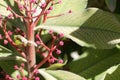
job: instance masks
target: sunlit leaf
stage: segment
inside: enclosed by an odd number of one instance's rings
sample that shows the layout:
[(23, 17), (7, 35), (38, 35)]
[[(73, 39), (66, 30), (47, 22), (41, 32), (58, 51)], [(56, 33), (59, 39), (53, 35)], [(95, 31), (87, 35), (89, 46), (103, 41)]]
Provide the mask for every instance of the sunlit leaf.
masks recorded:
[(0, 3), (0, 14), (4, 15), (5, 16), (6, 16), (11, 13), (10, 12), (9, 10), (8, 12), (6, 8), (9, 6), (14, 6), (14, 0), (1, 0)]
[(73, 73), (67, 71), (57, 70), (50, 70), (40, 69), (39, 71), (41, 75), (46, 79), (44, 80), (86, 80), (84, 78), (77, 75)]
[[(54, 15), (58, 15), (59, 14), (68, 12), (70, 9), (72, 12), (81, 11), (81, 12), (86, 8), (87, 4), (87, 1), (89, 0), (62, 0), (62, 3), (61, 4), (55, 5), (53, 6), (53, 10), (51, 12), (49, 16), (52, 15), (53, 16)], [(55, 0), (56, 3), (58, 0)]]
[(104, 80), (119, 80), (120, 78), (119, 73), (120, 75), (120, 65), (116, 65), (118, 66), (113, 66), (113, 67), (107, 70), (107, 73)]
[(52, 65), (45, 69), (49, 70), (53, 70), (63, 67), (67, 62), (67, 61), (64, 63), (56, 63)]
[(51, 29), (59, 33), (64, 33), (66, 37), (67, 37), (71, 39), (75, 42), (82, 46), (92, 47), (97, 48), (105, 48), (103, 49), (111, 48), (115, 47), (116, 44), (109, 44), (108, 42), (115, 39), (119, 39), (120, 34), (120, 30), (119, 26), (120, 24), (119, 22), (113, 14), (107, 12), (94, 8), (89, 8), (91, 9), (87, 9), (83, 12), (78, 12), (71, 14), (55, 18), (51, 19), (48, 19), (47, 23), (46, 21), (46, 24), (36, 27), (35, 29), (40, 28)]

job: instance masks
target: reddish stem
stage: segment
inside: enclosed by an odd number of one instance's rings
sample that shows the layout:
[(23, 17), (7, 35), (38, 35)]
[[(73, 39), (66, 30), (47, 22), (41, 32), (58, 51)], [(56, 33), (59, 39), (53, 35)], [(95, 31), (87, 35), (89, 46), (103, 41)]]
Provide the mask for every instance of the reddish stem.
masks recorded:
[(46, 58), (44, 59), (42, 60), (44, 61), (42, 61), (38, 64), (37, 65), (34, 69), (33, 73), (32, 71), (32, 77), (34, 74), (35, 70), (37, 70), (39, 68), (49, 60), (52, 55), (53, 52), (56, 48), (57, 47), (52, 45), (50, 50)]
[(35, 24), (36, 26), (41, 17), (44, 13), (46, 8), (48, 5), (50, 1), (48, 1), (50, 0), (46, 1), (46, 6), (43, 8), (42, 9), (41, 13), (40, 13), (35, 21)]
[(42, 60), (44, 61), (42, 61), (38, 64), (37, 65), (34, 69), (32, 73), (32, 78), (34, 75), (35, 70), (36, 70), (44, 64), (45, 64), (50, 57), (50, 55), (51, 55), (53, 51), (51, 51), (47, 54), (49, 55), (44, 59)]
[(7, 21), (3, 21), (4, 23), (3, 30), (6, 38), (14, 48), (16, 48), (17, 51), (20, 52), (21, 55), (25, 58), (26, 58), (25, 52), (24, 54), (23, 51), (20, 50), (14, 42), (10, 37), (6, 30), (6, 27)]
[(39, 42), (40, 40), (40, 45), (44, 47), (46, 50), (50, 51), (49, 47), (46, 46), (43, 42), (39, 36), (38, 35)]
[[(28, 68), (29, 78), (31, 78), (31, 76), (32, 70), (35, 64), (36, 64), (36, 60), (35, 47), (33, 44), (29, 44), (31, 45), (27, 45), (26, 50), (27, 58), (28, 64)], [(33, 27), (34, 29), (34, 23), (33, 23), (27, 26), (27, 37), (28, 41), (33, 41), (34, 43), (34, 32)]]
[(48, 16), (47, 19), (50, 18), (60, 17), (61, 16), (65, 14), (63, 13), (64, 14), (60, 14), (52, 16)]

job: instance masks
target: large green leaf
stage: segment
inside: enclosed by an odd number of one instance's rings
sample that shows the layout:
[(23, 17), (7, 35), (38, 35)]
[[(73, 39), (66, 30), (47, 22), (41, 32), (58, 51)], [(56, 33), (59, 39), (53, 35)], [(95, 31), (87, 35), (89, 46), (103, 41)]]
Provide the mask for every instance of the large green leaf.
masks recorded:
[(116, 66), (114, 66), (106, 71), (108, 72), (105, 78), (105, 80), (119, 80), (120, 78), (119, 74), (120, 76), (120, 65)]
[(71, 71), (75, 73), (80, 75), (81, 76), (86, 77), (84, 78), (91, 80), (91, 79), (98, 80), (102, 80), (100, 79), (104, 80), (105, 76), (108, 72), (107, 69), (111, 68), (111, 67), (119, 64), (120, 63), (120, 59), (119, 56), (120, 58), (120, 53), (119, 51), (115, 49), (109, 50), (99, 50), (87, 49), (89, 50), (85, 50), (85, 52), (81, 55), (79, 59), (74, 61), (69, 64), (70, 68), (70, 72)]
[(70, 14), (55, 18), (51, 19), (48, 19), (46, 23), (42, 25), (35, 28), (35, 29), (39, 28), (52, 29), (57, 32), (60, 33), (64, 33), (66, 36), (67, 37), (71, 39), (75, 42), (82, 46), (86, 46), (89, 47), (91, 46), (95, 48), (105, 48), (103, 49), (111, 48), (115, 47), (115, 44), (108, 43), (113, 40), (118, 39), (120, 38), (120, 30), (119, 26), (120, 24), (118, 20), (114, 15), (108, 12), (103, 11), (96, 8), (88, 8), (90, 9), (85, 9), (84, 12), (77, 12)]
[(86, 80), (84, 78), (77, 75), (73, 73), (67, 71), (57, 70), (51, 70), (39, 69), (40, 74), (46, 79), (44, 80)]
[[(50, 15), (56, 15), (67, 12), (67, 11), (72, 10), (72, 12), (81, 11), (82, 11), (86, 8), (87, 4), (87, 1), (89, 0), (62, 0), (62, 3), (57, 5), (55, 5), (53, 6), (53, 10), (52, 10)], [(59, 0), (55, 0), (56, 2)]]

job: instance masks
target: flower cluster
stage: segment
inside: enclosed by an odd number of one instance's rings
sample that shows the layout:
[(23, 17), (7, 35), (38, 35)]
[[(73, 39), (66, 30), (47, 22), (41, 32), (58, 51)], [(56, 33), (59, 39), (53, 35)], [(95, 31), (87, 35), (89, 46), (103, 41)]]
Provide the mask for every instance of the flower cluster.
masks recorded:
[[(64, 45), (64, 43), (62, 40), (62, 39), (64, 36), (64, 34), (57, 34), (53, 32), (55, 31), (49, 30), (48, 33), (52, 39), (51, 38), (51, 43), (48, 45), (45, 44), (41, 37), (42, 30), (43, 31), (45, 30), (41, 29), (35, 32), (34, 29), (41, 18), (42, 18), (42, 22), (45, 23), (47, 19), (61, 16), (66, 14), (66, 13), (58, 14), (59, 15), (49, 16), (49, 15), (53, 9), (54, 11), (54, 5), (61, 4), (62, 2), (62, 0), (54, 1), (56, 0), (44, 0), (46, 1), (38, 0), (14, 0), (18, 7), (18, 12), (16, 12), (9, 6), (5, 9), (11, 13), (9, 14), (4, 20), (2, 15), (0, 15), (0, 28), (3, 32), (5, 34), (0, 34), (0, 40), (2, 40), (5, 46), (9, 44), (15, 48), (15, 50), (21, 54), (21, 56), (27, 60), (27, 65), (28, 75), (24, 75), (24, 73), (23, 71), (26, 65), (22, 63), (19, 68), (17, 64), (16, 66), (15, 64), (14, 69), (19, 71), (21, 73), (19, 76), (19, 74), (15, 77), (19, 80), (40, 80), (38, 76), (37, 77), (38, 72), (38, 68), (39, 68), (46, 63), (52, 64), (55, 63), (63, 63), (63, 60), (59, 58), (57, 58), (53, 55), (59, 55), (63, 52), (58, 48)], [(20, 29), (21, 26), (15, 26), (11, 25), (12, 29), (7, 29), (7, 24), (9, 21), (10, 20), (16, 20), (18, 17), (24, 24), (23, 26), (26, 30), (26, 32), (23, 31), (21, 27)], [(36, 53), (39, 53), (43, 58), (43, 60), (37, 64), (35, 62)], [(12, 78), (8, 75), (6, 75), (6, 79), (9, 80), (15, 80)], [(73, 11), (69, 10), (67, 13), (71, 13)], [(44, 51), (41, 50), (41, 47), (44, 48)], [(35, 34), (35, 39), (34, 37)]]
[[(51, 35), (52, 39), (51, 44), (48, 45), (50, 46), (46, 46), (41, 39), (39, 34), (36, 34), (36, 43), (38, 46), (37, 51), (39, 52), (36, 52), (42, 54), (42, 56), (50, 63), (55, 63), (56, 62), (63, 63), (62, 59), (58, 59), (54, 57), (54, 54), (60, 55), (61, 54), (61, 50), (58, 48), (64, 45), (64, 41), (63, 43), (62, 38), (65, 36), (61, 33), (62, 34), (56, 34), (51, 30), (48, 31), (49, 35)], [(40, 48), (43, 47), (45, 48), (45, 51), (41, 53), (41, 50), (38, 48)], [(48, 59), (46, 59), (46, 58), (47, 58)]]
[[(6, 74), (5, 77), (6, 80), (29, 80), (26, 76), (24, 69), (25, 71), (24, 67), (25, 69), (25, 64), (23, 63), (22, 62), (20, 66), (16, 65), (14, 65), (14, 70), (16, 70), (20, 73), (16, 75), (16, 78), (12, 78), (12, 77)], [(39, 72), (38, 70), (35, 70), (34, 75), (32, 79), (35, 80), (39, 80), (41, 79), (37, 76)]]

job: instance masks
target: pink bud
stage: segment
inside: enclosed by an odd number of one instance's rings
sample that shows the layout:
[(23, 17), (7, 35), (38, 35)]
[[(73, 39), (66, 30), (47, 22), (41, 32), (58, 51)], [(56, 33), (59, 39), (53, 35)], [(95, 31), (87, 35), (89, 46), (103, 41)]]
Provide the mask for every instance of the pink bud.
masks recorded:
[(51, 6), (50, 5), (49, 10), (53, 10), (53, 6)]
[(63, 3), (62, 2), (62, 0), (59, 0), (58, 3), (59, 4)]
[(37, 1), (35, 0), (30, 0), (31, 3), (35, 3)]
[(43, 9), (46, 5), (46, 3), (43, 3), (41, 6)]
[(8, 6), (7, 9), (7, 11), (11, 10), (10, 6)]
[(63, 60), (61, 59), (57, 62), (62, 63), (63, 63)]
[(53, 34), (53, 30), (49, 30), (49, 34)]
[(37, 69), (33, 71), (35, 72), (34, 73), (37, 75), (39, 72)]
[(36, 36), (35, 36), (38, 40), (39, 38), (39, 34), (36, 34)]
[(27, 80), (27, 78), (25, 77), (23, 77), (22, 80)]
[(17, 70), (19, 69), (17, 65), (14, 65), (14, 69)]
[(14, 14), (9, 14), (8, 17), (8, 19), (12, 19), (13, 15)]
[(22, 11), (24, 9), (23, 5), (19, 5), (19, 9)]
[(16, 32), (20, 32), (21, 31), (20, 28), (16, 28)]
[(8, 33), (10, 35), (12, 35), (12, 31), (9, 30)]
[(6, 80), (10, 80), (12, 78), (8, 75), (5, 76)]
[(48, 14), (50, 13), (50, 10), (46, 10), (45, 13)]
[(19, 75), (16, 76), (18, 80), (19, 79), (22, 77)]
[(2, 35), (0, 33), (0, 39), (3, 39)]
[(42, 55), (45, 59), (46, 56), (46, 53), (42, 53)]
[(2, 15), (0, 13), (0, 19), (2, 19)]
[(23, 63), (21, 63), (21, 67), (24, 67), (26, 65)]
[(59, 34), (61, 39), (62, 38), (64, 37), (64, 34), (62, 33)]
[(61, 50), (56, 49), (56, 54), (60, 54), (61, 52)]
[(33, 13), (36, 13), (36, 9), (35, 10), (34, 8)]
[(36, 41), (36, 44), (39, 45), (40, 43), (40, 41)]
[(35, 80), (40, 80), (40, 78), (38, 77), (36, 77)]
[(9, 43), (8, 42), (7, 40), (4, 40), (4, 43), (5, 45)]
[(49, 60), (51, 61), (49, 62), (54, 63), (55, 61), (55, 59), (53, 58)]
[(24, 37), (27, 35), (24, 33), (24, 32), (20, 35)]
[(62, 42), (61, 40), (59, 43), (60, 46), (63, 46), (64, 44), (63, 40)]

